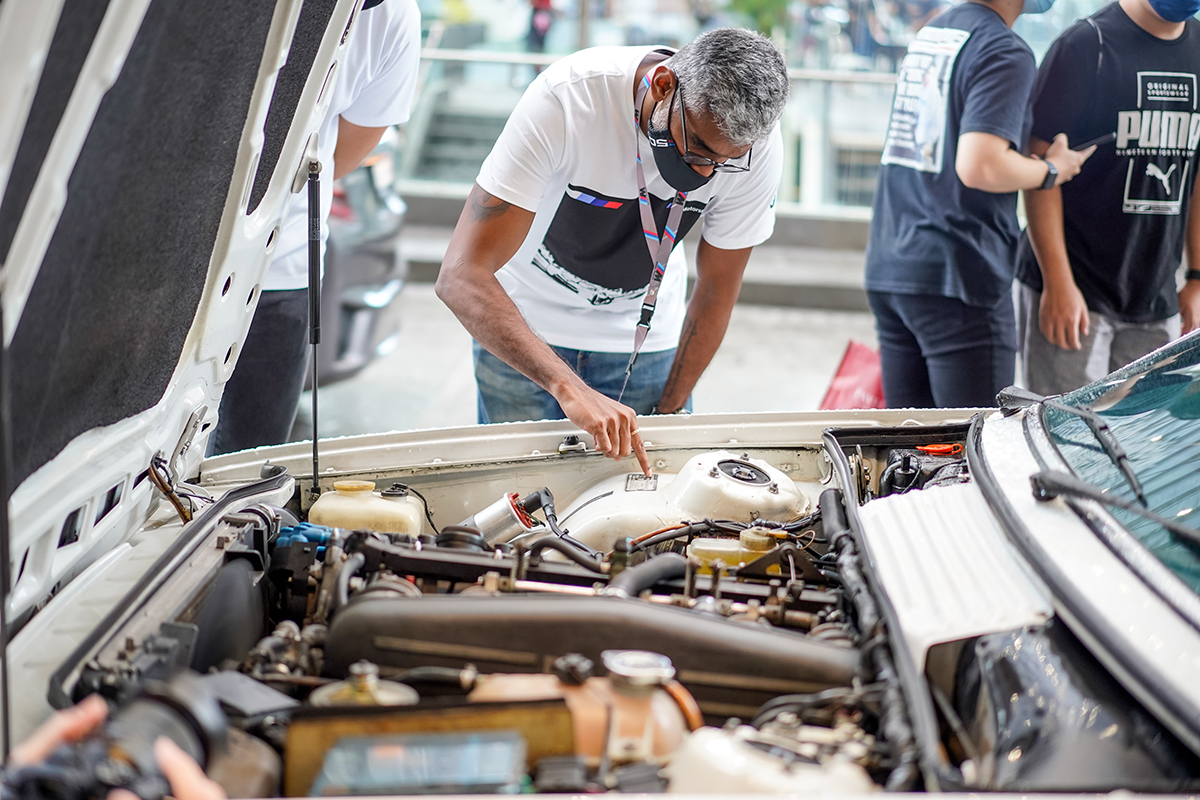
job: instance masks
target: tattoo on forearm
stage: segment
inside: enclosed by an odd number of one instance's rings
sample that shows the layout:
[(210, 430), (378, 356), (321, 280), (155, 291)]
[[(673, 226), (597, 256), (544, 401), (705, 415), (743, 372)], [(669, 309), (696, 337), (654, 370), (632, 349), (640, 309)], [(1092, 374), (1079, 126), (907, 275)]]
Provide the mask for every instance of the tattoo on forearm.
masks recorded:
[(697, 327), (694, 321), (689, 320), (685, 323), (672, 367), (664, 386), (663, 395), (667, 395), (673, 390), (680, 376), (681, 368), (685, 361), (687, 351), (697, 332)]
[(471, 192), (469, 201), (474, 219), (478, 222), (486, 222), (507, 212), (512, 205), (477, 187)]

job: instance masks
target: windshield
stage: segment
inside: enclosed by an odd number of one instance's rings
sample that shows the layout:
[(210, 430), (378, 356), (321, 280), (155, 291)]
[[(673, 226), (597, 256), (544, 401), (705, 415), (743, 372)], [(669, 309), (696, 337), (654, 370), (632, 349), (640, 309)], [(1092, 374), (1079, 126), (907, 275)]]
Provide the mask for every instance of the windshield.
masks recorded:
[[(1151, 363), (1121, 370), (1104, 380), (1063, 396), (1062, 401), (1069, 406), (1089, 406), (1107, 422), (1143, 487), (1150, 511), (1200, 530), (1200, 456), (1200, 338), (1192, 336), (1161, 352)], [(1044, 414), (1049, 434), (1076, 475), (1101, 490), (1130, 501), (1136, 500), (1128, 484), (1081, 418), (1047, 406)], [(1200, 555), (1155, 523), (1118, 507), (1109, 510), (1147, 548), (1190, 587), (1200, 594)]]

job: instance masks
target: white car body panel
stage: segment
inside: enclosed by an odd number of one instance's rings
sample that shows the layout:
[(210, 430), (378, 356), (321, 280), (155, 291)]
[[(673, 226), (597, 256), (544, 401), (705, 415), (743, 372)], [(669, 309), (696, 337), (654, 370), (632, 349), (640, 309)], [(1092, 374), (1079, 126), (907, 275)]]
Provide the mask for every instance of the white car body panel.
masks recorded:
[(1052, 616), (1051, 598), (1044, 584), (1028, 572), (1028, 567), (1008, 542), (975, 484), (969, 483), (927, 489), (874, 500), (858, 510), (864, 534), (875, 557), (877, 575), (895, 608), (901, 624), (901, 635), (918, 666), (923, 668), (930, 648), (939, 643), (953, 642), (988, 633), (1041, 624)]
[[(1108, 548), (1066, 505), (1062, 498), (1040, 503), (1030, 489), (1029, 476), (1041, 470), (1027, 444), (1021, 416), (1006, 419), (995, 413), (983, 428), (982, 444), (999, 486), (1045, 556), (1060, 571), (1087, 606), (1091, 619), (1105, 619), (1107, 632), (1119, 640), (1121, 648), (1147, 656), (1141, 660), (1153, 671), (1156, 683), (1177, 693), (1190, 705), (1200, 709), (1200, 633), (1176, 613)], [(1058, 600), (1054, 610), (1070, 622), (1094, 654), (1121, 680), (1122, 684), (1161, 719), (1171, 719), (1171, 715), (1154, 694), (1144, 690), (1142, 682), (1127, 674), (1118, 657), (1100, 644), (1074, 612)], [(1171, 729), (1195, 750), (1200, 744), (1187, 728), (1174, 724)], [(1200, 718), (1184, 721), (1194, 729), (1200, 727)], [(1108, 513), (1097, 507), (1094, 513)]]
[[(185, 445), (172, 467), (179, 477), (197, 473), (207, 433), (215, 423), (222, 387), (232, 373), (239, 347), (248, 330), (281, 220), (292, 197), (292, 183), (311, 135), (329, 101), (328, 80), (346, 43), (343, 33), (359, 3), (343, 0), (335, 8), (268, 189), (252, 215), (245, 213), (263, 145), (263, 129), (278, 71), (285, 62), (301, 6), (300, 0), (285, 0), (276, 5), (240, 144), (201, 302), (167, 391), (156, 405), (122, 422), (82, 433), (14, 489), (10, 502), (12, 575), (16, 578), (7, 613), (16, 619), (89, 562), (137, 530), (145, 519), (153, 486), (138, 479), (157, 452), (168, 458)], [(115, 0), (107, 12), (29, 200), (5, 267), (4, 303), (6, 339), (11, 336), (65, 200), (67, 182), (101, 100), (119, 74), (149, 0)], [(77, 542), (59, 548), (59, 536), (66, 518), (81, 508), (83, 525)], [(124, 486), (120, 508), (97, 524), (94, 517), (108, 490)], [(15, 25), (23, 19), (16, 9), (41, 3), (4, 2), (4, 12)], [(0, 41), (13, 34), (4, 28)]]

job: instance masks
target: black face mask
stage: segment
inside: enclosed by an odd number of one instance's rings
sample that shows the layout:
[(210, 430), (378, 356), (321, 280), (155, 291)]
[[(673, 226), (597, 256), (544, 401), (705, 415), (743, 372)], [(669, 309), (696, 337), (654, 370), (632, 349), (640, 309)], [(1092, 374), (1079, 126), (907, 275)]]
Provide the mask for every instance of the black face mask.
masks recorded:
[(697, 189), (708, 183), (716, 173), (715, 171), (706, 176), (699, 173), (686, 163), (673, 140), (669, 129), (670, 113), (667, 118), (667, 128), (660, 129), (653, 126), (653, 111), (648, 126), (648, 137), (658, 171), (664, 180), (677, 191), (686, 193)]

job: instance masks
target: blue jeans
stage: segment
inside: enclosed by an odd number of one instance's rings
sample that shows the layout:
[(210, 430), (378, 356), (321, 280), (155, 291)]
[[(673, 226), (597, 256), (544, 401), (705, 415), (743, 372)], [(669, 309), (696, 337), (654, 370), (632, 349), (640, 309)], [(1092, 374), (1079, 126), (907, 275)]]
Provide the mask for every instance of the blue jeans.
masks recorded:
[(887, 405), (892, 408), (973, 407), (994, 407), (996, 394), (1013, 383), (1017, 337), (1012, 297), (1006, 293), (994, 308), (968, 306), (958, 299), (931, 295), (914, 295), (869, 291), (868, 299), (875, 316), (880, 349), (884, 393)]
[[(553, 396), (475, 342), (473, 347), (478, 398), (478, 420), (480, 424), (547, 419), (564, 419), (565, 415)], [(620, 392), (630, 354), (594, 352), (552, 347), (556, 354), (589, 386), (604, 395), (615, 400)], [(650, 414), (660, 398), (674, 360), (675, 349), (665, 351), (640, 353), (621, 401), (640, 415)], [(691, 409), (690, 397), (684, 408)]]

